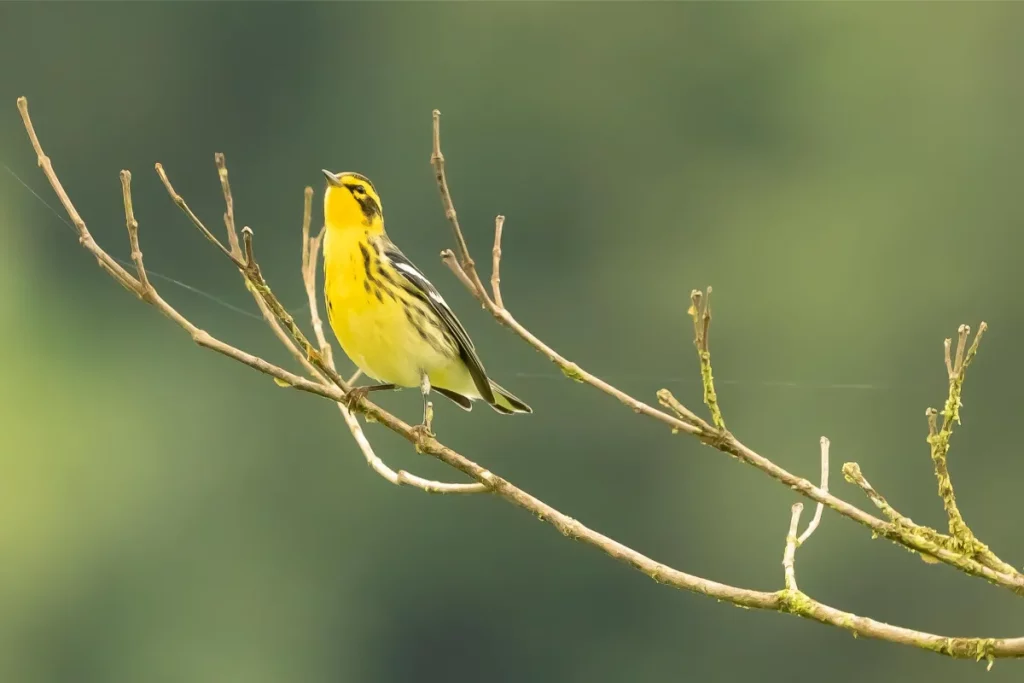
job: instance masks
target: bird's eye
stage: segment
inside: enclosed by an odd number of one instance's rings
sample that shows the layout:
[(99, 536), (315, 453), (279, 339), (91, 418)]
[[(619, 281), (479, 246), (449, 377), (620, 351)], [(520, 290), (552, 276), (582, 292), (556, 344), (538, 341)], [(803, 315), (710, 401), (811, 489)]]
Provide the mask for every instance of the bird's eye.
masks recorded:
[(365, 190), (364, 186), (360, 185), (356, 185), (353, 189), (355, 193), (360, 194), (364, 194)]

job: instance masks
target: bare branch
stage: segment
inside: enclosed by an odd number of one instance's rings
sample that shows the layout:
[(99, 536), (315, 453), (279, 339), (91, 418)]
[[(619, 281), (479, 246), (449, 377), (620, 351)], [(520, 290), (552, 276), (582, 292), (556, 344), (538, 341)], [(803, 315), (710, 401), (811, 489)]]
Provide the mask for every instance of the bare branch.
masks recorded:
[[(304, 199), (302, 225), (302, 267), (301, 272), (307, 295), (307, 300), (315, 336), (320, 346), (320, 352), (327, 364), (333, 367), (333, 351), (324, 334), (322, 322), (317, 304), (315, 283), (318, 258), (326, 226), (322, 226), (317, 236), (310, 236), (311, 212), (313, 189), (307, 186), (304, 191)], [(354, 384), (355, 378), (348, 380), (349, 385)]]
[(676, 413), (678, 417), (700, 429), (700, 433), (711, 434), (715, 432), (715, 428), (690, 410), (684, 405), (667, 389), (664, 388), (659, 390), (656, 394), (660, 404)]
[[(955, 658), (1024, 657), (1024, 638), (952, 638), (886, 624), (827, 606), (797, 591), (794, 578), (790, 588), (770, 593), (726, 585), (673, 569), (581, 524), (446, 446), (432, 436), (423, 436), (418, 430), (362, 397), (355, 409), (398, 434), (419, 449), (467, 475), (498, 496), (540, 518), (566, 536), (588, 544), (652, 577), (656, 581), (742, 606), (786, 612), (845, 629), (856, 635), (917, 647)], [(243, 241), (248, 236), (247, 280), (310, 363), (331, 381), (316, 382), (300, 377), (211, 337), (188, 321), (155, 293), (148, 302), (187, 331), (197, 343), (233, 358), (294, 387), (317, 394), (339, 403), (346, 398), (347, 385), (311, 345), (263, 280), (252, 253), (252, 231), (243, 231)], [(823, 503), (912, 549), (925, 544), (936, 558), (1017, 591), (1017, 577), (1005, 575), (958, 553), (865, 513), (805, 481), (788, 473), (726, 434), (713, 442), (717, 448), (755, 466), (812, 499)], [(83, 221), (78, 217), (80, 241), (110, 274), (137, 292), (141, 284), (125, 271), (121, 277), (106, 266), (113, 259), (89, 237)], [(64, 193), (37, 141), (28, 116), (27, 103), (21, 97), (19, 108), (43, 169), (59, 197)], [(626, 395), (560, 358), (568, 374), (610, 393)], [(635, 401), (642, 413), (663, 415), (662, 422), (681, 425), (687, 433), (699, 433), (699, 427)], [(395, 476), (398, 483), (409, 483), (413, 476), (399, 471)], [(520, 326), (516, 329), (528, 341), (537, 339)], [(73, 218), (78, 215), (68, 198), (65, 207)], [(795, 537), (798, 521), (792, 521), (790, 537)], [(792, 540), (794, 553), (798, 539)], [(509, 315), (503, 322), (514, 321)]]
[(691, 295), (691, 305), (688, 311), (694, 323), (695, 339), (700, 365), (704, 395), (704, 401), (710, 411), (713, 423), (718, 431), (725, 432), (725, 426), (724, 419), (718, 403), (714, 384), (709, 346), (709, 332), (711, 321), (711, 300), (712, 288), (708, 287), (704, 297), (699, 290), (692, 290)]
[(174, 189), (161, 163), (155, 163), (155, 169), (167, 192), (172, 200), (186, 215), (197, 229), (226, 256), (238, 267), (242, 268), (244, 264), (226, 247), (212, 233), (188, 206), (182, 197)]
[(229, 243), (230, 253), (237, 258), (241, 257), (241, 253), (235, 221), (234, 204), (228, 176), (228, 172), (225, 161), (225, 155), (221, 153), (215, 153), (215, 162), (225, 203), (224, 221)]
[(943, 419), (940, 425), (935, 409), (930, 408), (925, 412), (928, 423), (928, 442), (938, 485), (938, 491), (948, 518), (948, 527), (953, 540), (950, 547), (961, 551), (993, 570), (1011, 575), (1022, 576), (1016, 568), (1001, 559), (985, 544), (978, 539), (966, 522), (957, 504), (953, 484), (948, 469), (947, 458), (954, 426), (960, 424), (960, 409), (962, 405), (962, 391), (967, 369), (975, 357), (982, 337), (987, 329), (987, 323), (981, 322), (972, 344), (968, 348), (967, 343), (970, 333), (970, 326), (959, 325), (957, 344), (954, 359), (950, 358), (951, 339), (944, 342), (944, 355), (949, 381), (948, 396), (941, 414)]
[(498, 307), (488, 295), (477, 274), (460, 227), (448, 187), (444, 159), (440, 146), (440, 111), (433, 110), (433, 148), (431, 159), (445, 214), (453, 228), (458, 254), (447, 249), (441, 252), (441, 258), (463, 284), (500, 323), (510, 328), (525, 341), (559, 367), (566, 376), (575, 381), (588, 384), (617, 399), (635, 412), (644, 414), (660, 421), (677, 431), (697, 435), (700, 429), (691, 424), (640, 401), (584, 370), (555, 351), (530, 332), (516, 320), (507, 309)]
[(457, 248), (457, 253), (459, 264), (472, 284), (471, 290), (486, 306), (494, 306), (476, 270), (474, 261), (470, 255), (466, 241), (460, 226), (449, 188), (445, 168), (445, 160), (441, 150), (440, 141), (440, 113), (437, 109), (432, 112), (433, 123), (432, 150), (430, 162), (435, 171), (435, 175), (446, 217), (451, 225)]
[(944, 341), (944, 354), (949, 380), (949, 393), (942, 413), (943, 419), (940, 427), (937, 423), (937, 416), (932, 408), (927, 413), (929, 428), (928, 440), (938, 485), (938, 492), (948, 516), (950, 533), (967, 552), (975, 552), (978, 541), (966, 523), (957, 505), (953, 485), (947, 468), (947, 457), (954, 424), (959, 424), (962, 388), (966, 370), (975, 356), (978, 345), (987, 325), (982, 321), (973, 344), (965, 357), (967, 339), (971, 329), (966, 325), (959, 325), (955, 361), (950, 359), (950, 339)]
[(479, 482), (469, 483), (448, 483), (425, 479), (404, 470), (396, 472), (385, 464), (375, 452), (365, 435), (354, 414), (347, 410), (343, 403), (339, 402), (338, 407), (357, 444), (371, 468), (379, 475), (394, 485), (415, 487), (429, 493), (444, 494), (464, 494), (485, 493), (490, 489), (484, 484)]
[(947, 338), (944, 341), (944, 356), (945, 364), (947, 369), (948, 377), (951, 381), (955, 377), (956, 373), (953, 364), (951, 356), (951, 339)]
[(242, 248), (244, 265), (243, 270), (245, 271), (254, 270), (258, 271), (259, 266), (254, 257), (253, 241), (254, 233), (252, 229), (248, 226), (244, 226), (241, 231)]
[(505, 217), (501, 215), (497, 215), (495, 221), (495, 230), (494, 245), (492, 249), (492, 266), (491, 285), (494, 303), (499, 308), (504, 308), (503, 302), (500, 289), (500, 274), (501, 246), (502, 234)]
[(845, 479), (861, 488), (872, 503), (890, 520), (899, 524), (909, 526), (917, 526), (909, 518), (904, 516), (889, 505), (885, 497), (875, 490), (862, 474), (858, 463), (850, 462), (843, 465), (842, 470)]
[(130, 186), (131, 180), (131, 173), (123, 169), (120, 174), (123, 202), (132, 260), (135, 265), (141, 291), (140, 296), (144, 298), (151, 296), (153, 289), (149, 282), (143, 261), (143, 255), (139, 245), (138, 232), (139, 227), (134, 212)]
[(791, 517), (789, 529), (786, 539), (786, 543), (782, 562), (784, 570), (785, 589), (791, 591), (797, 591), (798, 589), (795, 577), (795, 555), (796, 549), (800, 542), (797, 536), (799, 521), (803, 508), (803, 504), (798, 502), (792, 505), (791, 512)]
[(449, 249), (444, 249), (440, 255), (442, 260), (470, 292), (475, 292), (475, 286), (470, 279), (459, 263), (457, 258), (453, 251)]
[[(829, 452), (830, 442), (827, 437), (823, 436), (820, 439), (821, 469), (820, 490), (826, 493), (828, 492), (829, 470)], [(816, 506), (814, 515), (806, 530), (800, 536), (798, 540), (798, 545), (805, 543), (819, 526), (822, 514), (824, 508), (824, 504), (819, 502)]]
[[(556, 352), (518, 322), (506, 308), (498, 308), (486, 294), (478, 278), (463, 272), (453, 252), (444, 250), (441, 257), (466, 287), (499, 322), (513, 330), (518, 336), (560, 368), (564, 374), (575, 381), (587, 384), (615, 398), (634, 411), (660, 421), (676, 432), (695, 435), (702, 441), (755, 467), (774, 479), (817, 503), (821, 503), (870, 529), (873, 534), (889, 539), (911, 550), (932, 556), (971, 575), (980, 577), (1024, 596), (1024, 576), (1008, 565), (998, 569), (964, 554), (960, 549), (937, 545), (930, 538), (878, 518), (820, 489), (807, 480), (792, 474), (743, 444), (725, 429), (714, 388), (709, 352), (705, 355), (711, 318), (710, 309), (699, 291), (693, 291), (691, 314), (694, 318), (696, 343), (701, 357), (701, 370), (706, 402), (711, 410), (716, 429), (704, 430), (685, 419), (666, 413), (638, 400), (585, 370)], [(456, 233), (456, 242), (460, 251), (466, 250), (466, 259), (471, 260), (459, 227), (445, 177), (444, 159), (440, 154), (438, 113), (434, 112), (434, 153), (430, 159), (435, 170), (444, 209)]]
[(137, 295), (141, 296), (141, 283), (105, 252), (98, 248), (87, 227), (62, 185), (54, 170), (50, 159), (43, 151), (29, 116), (27, 99), (19, 96), (17, 106), (29, 139), (37, 158), (37, 164), (44, 174), (69, 217), (79, 237), (79, 243), (97, 258), (99, 265), (121, 285)]

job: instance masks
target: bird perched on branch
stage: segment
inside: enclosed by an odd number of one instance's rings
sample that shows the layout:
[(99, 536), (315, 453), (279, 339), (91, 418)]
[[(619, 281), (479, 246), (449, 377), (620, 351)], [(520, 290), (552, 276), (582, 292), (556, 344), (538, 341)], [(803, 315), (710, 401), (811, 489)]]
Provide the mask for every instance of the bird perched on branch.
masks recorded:
[(528, 405), (489, 379), (466, 331), (444, 299), (420, 270), (394, 245), (385, 232), (381, 201), (372, 183), (365, 176), (350, 172), (334, 173), (324, 170), (327, 181), (324, 203), (326, 233), (323, 245), (326, 303), (329, 322), (344, 352), (366, 375), (382, 383), (352, 389), (352, 402), (372, 391), (419, 386), (424, 400), (423, 428), (429, 431), (428, 395), (432, 389), (469, 411), (473, 401), (482, 399), (501, 414), (533, 412)]

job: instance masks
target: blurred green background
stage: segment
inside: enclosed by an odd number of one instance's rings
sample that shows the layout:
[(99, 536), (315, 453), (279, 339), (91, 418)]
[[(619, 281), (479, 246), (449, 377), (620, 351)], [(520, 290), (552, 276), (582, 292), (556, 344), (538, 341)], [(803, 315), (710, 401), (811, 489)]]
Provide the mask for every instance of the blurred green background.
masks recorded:
[[(785, 616), (740, 610), (654, 583), (495, 498), (438, 498), (387, 484), (368, 469), (333, 406), (196, 347), (173, 325), (128, 296), (97, 268), (68, 229), (18, 178), (56, 207), (16, 116), (15, 97), (26, 94), (45, 148), (96, 239), (116, 256), (128, 257), (117, 172), (132, 169), (143, 248), (150, 268), (255, 313), (241, 282), (169, 201), (151, 167), (159, 160), (198, 214), (217, 227), (223, 210), (212, 154), (227, 153), (239, 222), (254, 227), (265, 273), (283, 300), (300, 310), (299, 231), (303, 185), (322, 186), (321, 167), (365, 172), (382, 192), (390, 233), (446, 294), (477, 342), (489, 371), (537, 411), (515, 419), (437, 404), (437, 428), (445, 441), (568, 514), (666, 563), (699, 575), (767, 591), (782, 587), (781, 554), (794, 494), (761, 474), (633, 414), (596, 391), (574, 384), (476, 307), (436, 256), (451, 242), (428, 164), (431, 109), (442, 109), (451, 185), (471, 248), (485, 261), (495, 213), (506, 213), (503, 295), (518, 319), (564, 354), (641, 398), (667, 385), (695, 409), (701, 394), (686, 308), (691, 287), (715, 286), (713, 346), (725, 415), (736, 435), (786, 468), (816, 479), (819, 435), (832, 438), (836, 493), (869, 506), (836, 472), (852, 459), (897, 507), (918, 522), (945, 525), (926, 446), (924, 411), (946, 395), (941, 341), (964, 322), (992, 326), (966, 386), (963, 428), (956, 434), (950, 462), (962, 508), (976, 532), (1010, 561), (1022, 563), (1018, 430), (1024, 317), (1021, 307), (1024, 9), (1020, 4), (248, 4), (4, 3), (0, 10), (0, 162), (0, 324), (0, 681), (467, 681), (907, 681), (1020, 680), (1020, 664), (956, 662)], [(950, 635), (1021, 636), (1021, 605), (1009, 593), (914, 557), (828, 512), (819, 531), (797, 556), (800, 588), (838, 607), (906, 626)], [(279, 362), (289, 361), (262, 323), (160, 279), (163, 296), (211, 333)], [(430, 477), (452, 475), (372, 424), (367, 431), (385, 461)], [(380, 401), (410, 420), (419, 416), (419, 396), (407, 391)]]

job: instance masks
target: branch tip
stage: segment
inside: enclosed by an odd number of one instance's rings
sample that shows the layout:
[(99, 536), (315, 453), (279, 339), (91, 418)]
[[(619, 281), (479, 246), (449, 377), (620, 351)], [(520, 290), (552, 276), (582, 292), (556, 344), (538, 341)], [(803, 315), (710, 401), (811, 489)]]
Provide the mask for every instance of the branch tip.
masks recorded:
[(493, 299), (496, 306), (501, 309), (505, 309), (500, 289), (500, 262), (502, 253), (501, 248), (502, 235), (505, 218), (503, 215), (497, 215), (495, 219), (495, 228), (494, 245), (492, 249), (492, 267), (491, 286)]
[(660, 404), (671, 410), (681, 419), (697, 428), (697, 434), (711, 434), (716, 432), (715, 428), (690, 410), (684, 405), (666, 388), (662, 388), (656, 394)]
[(206, 239), (212, 243), (239, 268), (243, 268), (244, 264), (234, 253), (215, 237), (212, 233), (192, 210), (181, 195), (176, 192), (162, 164), (157, 161), (155, 168), (157, 174), (171, 199), (190, 220)]
[[(830, 440), (823, 435), (820, 439), (820, 458), (821, 462), (820, 483), (819, 488), (823, 493), (827, 493), (829, 488), (829, 458)], [(798, 545), (801, 545), (807, 541), (819, 526), (823, 512), (824, 505), (821, 501), (816, 504), (814, 516), (805, 531), (800, 536), (798, 540)]]
[(237, 259), (241, 256), (235, 222), (233, 195), (231, 191), (226, 163), (226, 156), (218, 151), (214, 156), (215, 164), (220, 182), (225, 203), (224, 223), (228, 239), (230, 253)]
[(944, 361), (946, 366), (949, 379), (953, 379), (956, 373), (955, 372), (951, 355), (951, 339), (947, 337), (944, 341)]
[(938, 431), (937, 418), (938, 412), (935, 408), (930, 407), (926, 409), (925, 414), (927, 420), (929, 441), (938, 435)]
[(433, 132), (432, 151), (430, 162), (435, 172), (436, 182), (445, 215), (451, 226), (456, 246), (456, 252), (459, 264), (466, 277), (460, 279), (483, 306), (494, 312), (499, 309), (489, 295), (476, 270), (474, 261), (471, 257), (465, 237), (461, 229), (447, 180), (444, 157), (440, 145), (440, 113), (436, 108), (433, 112)]
[(797, 531), (801, 514), (803, 510), (803, 504), (799, 502), (792, 504), (789, 530), (786, 539), (783, 561), (785, 588), (791, 591), (798, 591), (795, 575), (795, 557), (796, 549), (799, 544), (797, 536)]
[(725, 424), (721, 409), (717, 400), (717, 395), (714, 384), (709, 345), (709, 332), (711, 321), (711, 311), (710, 300), (712, 289), (709, 285), (704, 295), (700, 290), (695, 289), (691, 291), (691, 305), (688, 310), (694, 324), (694, 341), (699, 357), (704, 395), (704, 401), (711, 413), (712, 421), (718, 431), (725, 433)]
[(135, 290), (138, 295), (147, 300), (152, 297), (155, 291), (149, 282), (143, 260), (143, 255), (140, 247), (138, 233), (138, 223), (135, 217), (131, 192), (131, 172), (126, 169), (121, 171), (119, 175), (122, 188), (122, 198), (126, 224), (131, 252), (130, 257), (135, 266), (138, 284)]
[(440, 120), (441, 112), (435, 108), (432, 112), (432, 145), (431, 164), (443, 164), (444, 159), (440, 149)]
[(947, 515), (949, 532), (953, 540), (952, 548), (994, 570), (1020, 576), (1016, 569), (1001, 560), (983, 543), (976, 537), (966, 522), (958, 507), (947, 461), (951, 438), (955, 426), (961, 423), (962, 394), (966, 371), (976, 355), (981, 339), (988, 325), (982, 321), (969, 348), (967, 343), (971, 332), (970, 325), (964, 324), (958, 325), (956, 349), (951, 360), (951, 339), (944, 340), (944, 355), (949, 383), (947, 399), (941, 412), (930, 407), (926, 412), (928, 427), (928, 442), (937, 482), (937, 491)]

